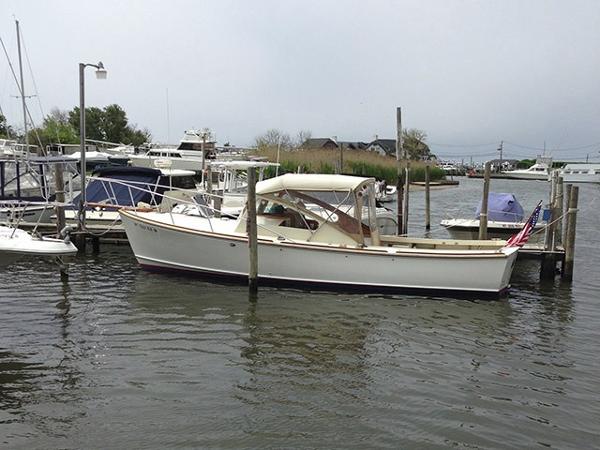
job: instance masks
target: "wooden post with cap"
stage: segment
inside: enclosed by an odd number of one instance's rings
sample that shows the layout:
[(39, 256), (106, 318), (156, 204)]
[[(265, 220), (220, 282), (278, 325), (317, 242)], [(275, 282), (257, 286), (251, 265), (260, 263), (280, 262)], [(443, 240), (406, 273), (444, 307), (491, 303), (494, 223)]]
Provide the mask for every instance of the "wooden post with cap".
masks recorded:
[(248, 186), (247, 203), (247, 228), (249, 251), (249, 276), (248, 274), (249, 289), (251, 296), (256, 295), (258, 288), (258, 258), (257, 225), (256, 196), (256, 170), (254, 167), (250, 167), (247, 172), (247, 182)]
[(425, 230), (431, 230), (430, 205), (431, 207), (430, 198), (430, 165), (427, 161), (425, 168)]
[(573, 278), (574, 258), (576, 230), (576, 222), (578, 202), (578, 198), (579, 186), (572, 186), (570, 194), (569, 205), (567, 215), (567, 224), (565, 248), (565, 256), (562, 273), (562, 280), (570, 282)]
[(404, 223), (403, 216), (403, 199), (404, 195), (403, 190), (402, 169), (401, 164), (402, 140), (401, 108), (397, 106), (396, 113), (397, 111), (396, 120), (397, 128), (396, 151), (397, 177), (397, 185), (396, 183), (397, 191), (397, 235), (403, 235), (405, 232), (403, 228)]
[(482, 199), (482, 203), (479, 220), (479, 236), (478, 236), (480, 240), (487, 240), (488, 210), (488, 202), (490, 185), (491, 171), (491, 164), (488, 160), (485, 164), (484, 175), (483, 195)]

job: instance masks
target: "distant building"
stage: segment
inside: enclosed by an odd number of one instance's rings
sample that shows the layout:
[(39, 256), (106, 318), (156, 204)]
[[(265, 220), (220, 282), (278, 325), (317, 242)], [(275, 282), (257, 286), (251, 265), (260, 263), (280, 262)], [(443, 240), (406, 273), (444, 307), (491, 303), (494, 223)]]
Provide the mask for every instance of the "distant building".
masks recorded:
[(387, 155), (394, 156), (396, 153), (396, 139), (376, 139), (367, 145), (366, 150), (369, 151), (375, 152), (381, 155)]
[(338, 141), (338, 146), (343, 144), (344, 149), (357, 150), (365, 150), (368, 146), (369, 144), (364, 142), (358, 141)]
[(334, 140), (330, 138), (310, 138), (305, 141), (301, 146), (301, 148), (306, 149), (334, 149), (338, 148), (338, 144)]
[(491, 163), (492, 171), (496, 172), (508, 170), (513, 170), (517, 169), (517, 165), (519, 161), (515, 159), (496, 159), (489, 161)]

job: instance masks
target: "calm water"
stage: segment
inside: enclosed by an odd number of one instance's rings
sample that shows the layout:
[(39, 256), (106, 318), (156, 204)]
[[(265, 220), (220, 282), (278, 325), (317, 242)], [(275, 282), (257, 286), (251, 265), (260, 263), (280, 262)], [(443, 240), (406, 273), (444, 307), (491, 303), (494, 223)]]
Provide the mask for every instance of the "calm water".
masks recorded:
[[(100, 255), (79, 256), (70, 269), (70, 282), (61, 284), (54, 266), (27, 259), (0, 273), (0, 448), (339, 448), (590, 448), (600, 446), (600, 254), (600, 186), (581, 186), (575, 280), (572, 285), (561, 285), (559, 281), (539, 285), (537, 262), (518, 263), (509, 299), (494, 302), (451, 300), (405, 296), (371, 296), (261, 289), (257, 304), (249, 303), (246, 289), (178, 277), (153, 275), (140, 270), (128, 248), (104, 246)], [(461, 187), (432, 192), (434, 224), (446, 216), (470, 214), (481, 193), (481, 181), (461, 179)], [(545, 183), (494, 181), (492, 190), (516, 192), (527, 210), (547, 194)], [(423, 192), (411, 195), (412, 232), (423, 233), (417, 220), (422, 214)]]

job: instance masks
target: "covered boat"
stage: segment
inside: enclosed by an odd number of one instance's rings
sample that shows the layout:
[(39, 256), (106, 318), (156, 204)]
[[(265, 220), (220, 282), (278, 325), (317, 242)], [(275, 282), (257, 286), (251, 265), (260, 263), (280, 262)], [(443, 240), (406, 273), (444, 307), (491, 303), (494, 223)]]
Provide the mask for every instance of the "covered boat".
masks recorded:
[[(514, 194), (510, 193), (500, 193), (490, 192), (488, 198), (488, 219), (487, 230), (488, 238), (493, 239), (507, 239), (521, 230), (524, 225), (523, 219), (524, 211)], [(475, 218), (468, 219), (460, 218), (442, 220), (441, 225), (447, 229), (451, 237), (457, 239), (478, 239), (480, 223), (479, 217), (481, 212), (482, 202), (480, 201), (475, 213)], [(535, 232), (543, 229), (543, 224), (539, 223), (534, 227), (534, 233), (531, 238), (531, 243), (539, 241), (541, 234)]]
[[(258, 275), (262, 283), (333, 289), (355, 289), (379, 292), (392, 291), (429, 291), (448, 295), (481, 294), (497, 296), (507, 289), (518, 249), (495, 241), (466, 241), (431, 239), (417, 239), (380, 234), (376, 221), (374, 179), (340, 175), (287, 174), (257, 183)], [(150, 269), (189, 272), (245, 280), (248, 274), (247, 211), (243, 212), (238, 219), (192, 216), (182, 214), (120, 210), (122, 222), (136, 258), (143, 267)], [(369, 224), (362, 223), (364, 207), (368, 210)]]

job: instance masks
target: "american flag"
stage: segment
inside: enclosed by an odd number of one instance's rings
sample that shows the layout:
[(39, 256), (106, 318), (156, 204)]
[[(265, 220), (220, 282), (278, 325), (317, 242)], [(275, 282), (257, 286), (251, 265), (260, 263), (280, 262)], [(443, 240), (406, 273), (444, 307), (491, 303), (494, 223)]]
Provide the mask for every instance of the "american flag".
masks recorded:
[(507, 240), (506, 247), (521, 247), (526, 244), (533, 231), (536, 224), (539, 218), (540, 213), (542, 204), (542, 201), (540, 201), (523, 227), (520, 232), (512, 236)]

